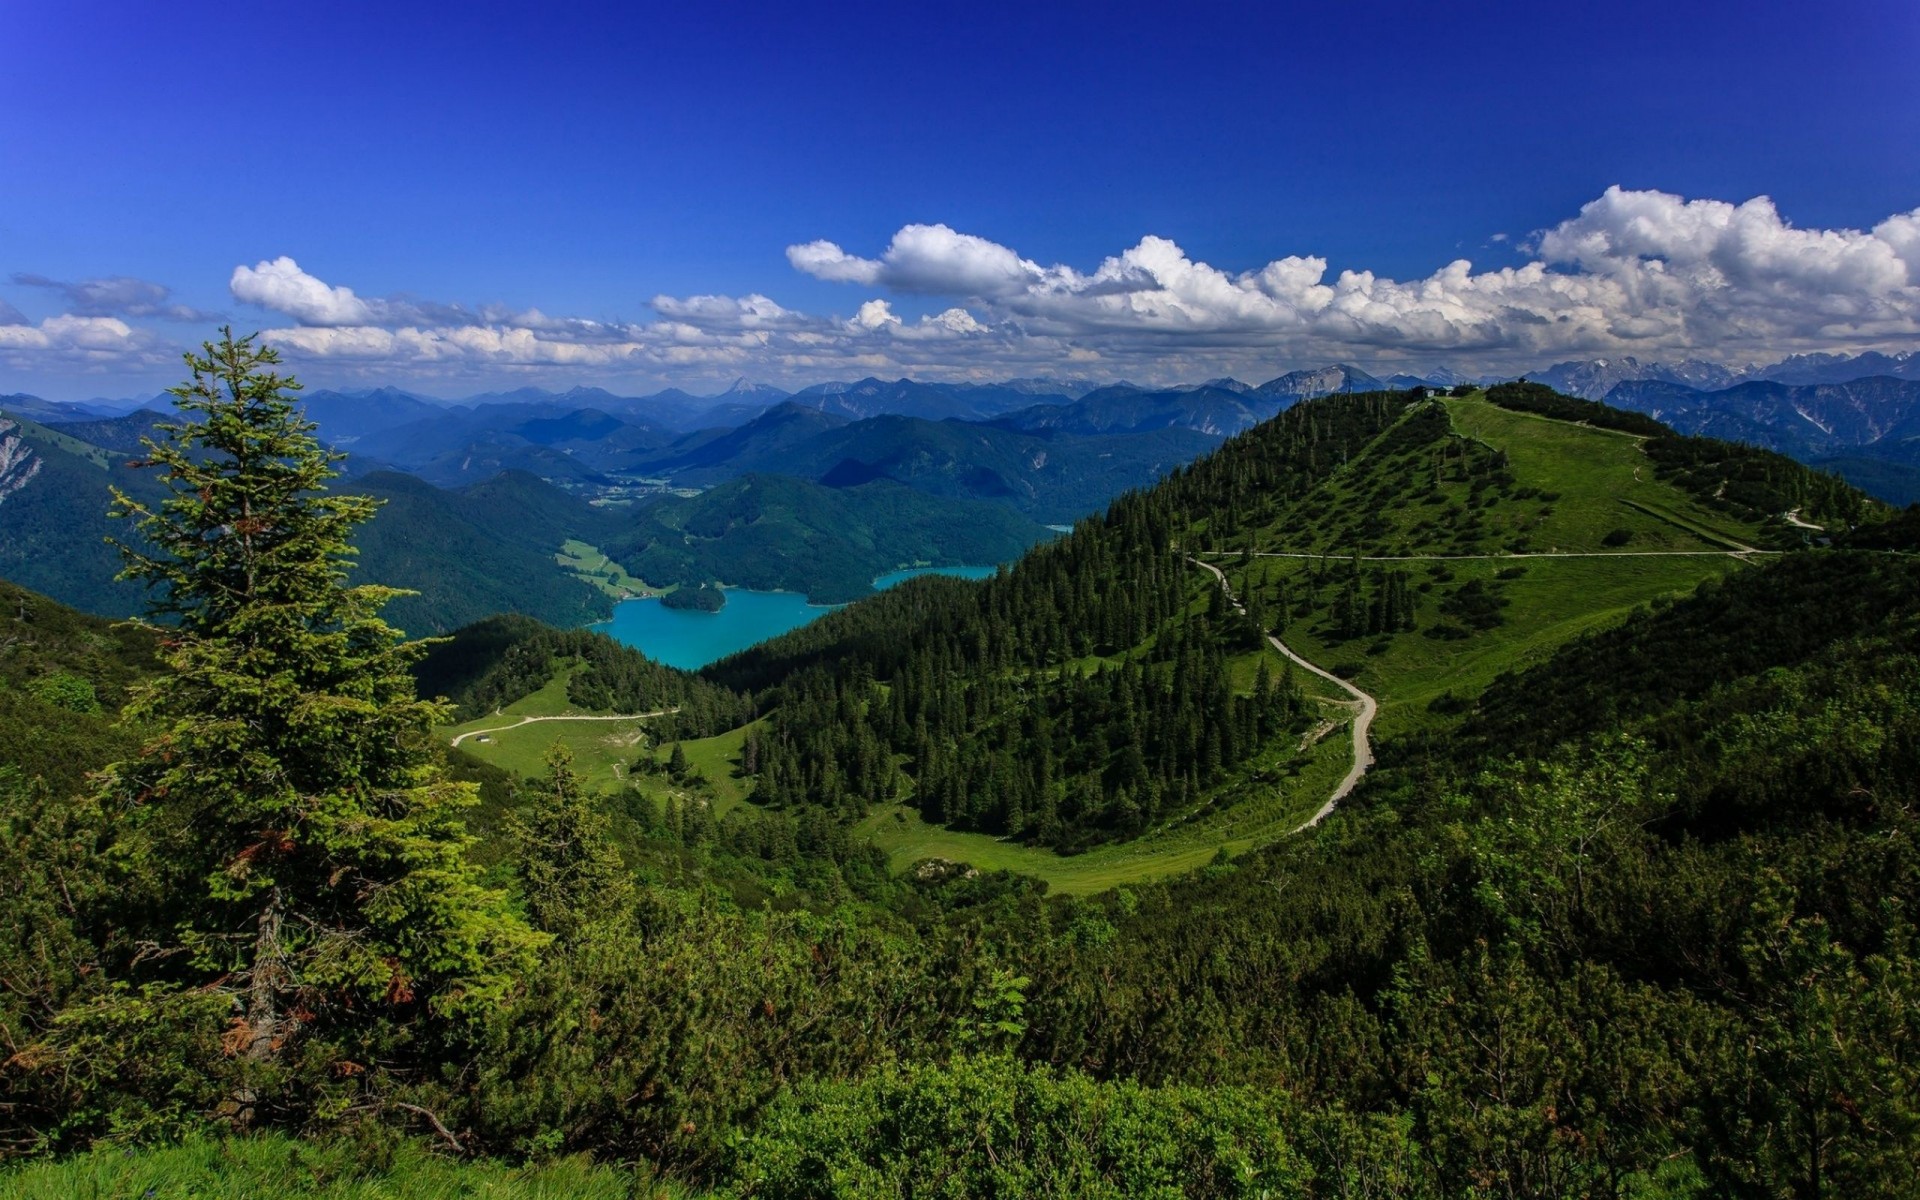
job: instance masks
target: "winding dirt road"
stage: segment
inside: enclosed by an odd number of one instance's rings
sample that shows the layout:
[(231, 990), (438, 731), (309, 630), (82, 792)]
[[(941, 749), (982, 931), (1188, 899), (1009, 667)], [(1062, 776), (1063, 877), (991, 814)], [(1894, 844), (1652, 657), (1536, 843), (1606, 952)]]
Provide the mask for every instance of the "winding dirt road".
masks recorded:
[[(1369, 737), (1370, 727), (1377, 713), (1377, 700), (1354, 685), (1302, 657), (1272, 634), (1267, 634), (1269, 643), (1291, 661), (1313, 674), (1330, 682), (1350, 695), (1355, 712), (1353, 723), (1353, 762), (1348, 772), (1323, 805), (1306, 821), (1293, 831), (1298, 832), (1317, 825), (1351, 792), (1373, 763)], [(1225, 573), (1215, 565), (1187, 554), (1188, 561), (1212, 574), (1236, 611), (1245, 613), (1244, 606), (1233, 593)]]
[(552, 721), (625, 721), (664, 716), (679, 710), (666, 709), (648, 713), (634, 714), (526, 716), (511, 724), (484, 729), (474, 729), (451, 738), (451, 745), (457, 746), (465, 739), (481, 735), (488, 735), (518, 728), (529, 723)]

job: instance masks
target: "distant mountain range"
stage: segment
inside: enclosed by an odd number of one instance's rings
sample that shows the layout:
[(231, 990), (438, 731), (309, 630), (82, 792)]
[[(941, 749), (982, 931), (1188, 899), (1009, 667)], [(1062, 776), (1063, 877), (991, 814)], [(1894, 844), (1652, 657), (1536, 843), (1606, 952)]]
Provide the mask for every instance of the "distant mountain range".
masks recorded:
[(869, 378), (852, 383), (825, 383), (804, 389), (790, 397), (793, 403), (852, 420), (859, 420), (884, 415), (905, 415), (931, 420), (953, 419), (978, 421), (1033, 404), (1039, 392), (993, 385), (957, 385), (920, 382), (904, 378), (890, 382)]
[(1821, 354), (1793, 356), (1771, 365), (1736, 368), (1699, 360), (1686, 360), (1678, 363), (1642, 362), (1632, 357), (1565, 362), (1526, 375), (1529, 380), (1545, 384), (1563, 393), (1589, 399), (1604, 399), (1622, 383), (1654, 382), (1707, 391), (1722, 390), (1744, 383), (1763, 382), (1793, 385), (1838, 384), (1875, 377), (1920, 380), (1920, 351), (1892, 355), (1870, 352), (1854, 356)]
[[(1446, 388), (1468, 380), (1448, 368), (1379, 378), (1347, 363), (1285, 373), (1255, 386), (1230, 377), (1166, 387), (1037, 378), (969, 384), (869, 378), (787, 391), (742, 379), (715, 397), (670, 390), (636, 398), (585, 386), (557, 393), (531, 387), (448, 402), (397, 388), (306, 391), (301, 401), (325, 440), (345, 451), (356, 485), (387, 499), (389, 516), (365, 549), (368, 568), (426, 595), (400, 607), (411, 626), (424, 630), (506, 607), (568, 625), (604, 609), (606, 598), (551, 563), (559, 539), (623, 545), (635, 560), (650, 542), (634, 533), (647, 506), (749, 477), (787, 476), (815, 493), (785, 495), (790, 509), (819, 519), (802, 540), (820, 567), (811, 583), (790, 571), (781, 585), (843, 593), (868, 565), (892, 566), (872, 538), (850, 558), (815, 536), (844, 514), (852, 493), (875, 497), (896, 484), (980, 523), (976, 501), (1019, 515), (995, 535), (1010, 545), (1037, 524), (1068, 524), (1301, 401), (1328, 394), (1420, 386)], [(1529, 376), (1563, 392), (1650, 414), (1684, 432), (1756, 444), (1835, 472), (1890, 503), (1920, 502), (1920, 354), (1800, 355), (1763, 367), (1734, 368), (1693, 359), (1670, 364), (1628, 357), (1561, 362)], [(0, 575), (112, 616), (134, 611), (136, 598), (112, 580), (119, 566), (102, 541), (126, 528), (104, 520), (108, 482), (139, 490), (147, 476), (124, 467), (163, 416), (139, 401), (52, 402), (28, 395), (0, 395)], [(733, 580), (716, 545), (686, 561), (686, 571)], [(501, 517), (538, 499), (542, 517)], [(495, 568), (483, 577), (467, 568), (486, 551)]]
[[(391, 387), (355, 391), (321, 390), (305, 393), (306, 403), (333, 410), (331, 438), (351, 438), (371, 428), (390, 428), (435, 411), (470, 409), (503, 404), (570, 410), (593, 409), (678, 432), (737, 424), (785, 399), (854, 419), (887, 414), (980, 421), (1041, 402), (1068, 403), (1109, 388), (1172, 392), (1210, 389), (1303, 399), (1345, 391), (1493, 383), (1518, 377), (1514, 372), (1461, 371), (1446, 365), (1378, 376), (1344, 363), (1291, 371), (1256, 386), (1231, 378), (1155, 386), (1074, 378), (1025, 377), (989, 383), (867, 379), (818, 383), (795, 392), (741, 377), (719, 394), (700, 396), (675, 388), (630, 397), (586, 385), (558, 392), (531, 387), (443, 400)], [(1755, 380), (1800, 385), (1847, 382), (1872, 376), (1920, 379), (1920, 350), (1892, 353), (1794, 355), (1768, 365), (1730, 365), (1695, 359), (1667, 363), (1628, 356), (1563, 361), (1519, 374), (1570, 395), (1598, 400), (1621, 382), (1652, 380), (1711, 390)], [(0, 396), (0, 408), (34, 420), (117, 416), (141, 407), (167, 407), (166, 395), (63, 403), (17, 394)]]
[(745, 475), (690, 498), (670, 498), (641, 508), (624, 528), (605, 542), (605, 551), (635, 575), (656, 584), (692, 586), (711, 579), (763, 590), (802, 591), (812, 603), (837, 603), (869, 596), (874, 577), (904, 563), (981, 564), (1008, 562), (1051, 535), (1044, 528), (1001, 505), (976, 500), (940, 498), (890, 480), (875, 479), (837, 489), (782, 475)]
[(1144, 486), (1216, 445), (1220, 435), (1180, 426), (1108, 433), (1095, 429), (1023, 429), (999, 422), (985, 423), (886, 415), (854, 421), (805, 408), (796, 401), (782, 404), (737, 429), (716, 436), (688, 438), (657, 458), (637, 462), (634, 471), (671, 478), (676, 484), (704, 488), (747, 473), (780, 473), (843, 488), (885, 478), (938, 497), (999, 502), (1045, 524), (1066, 524), (1096, 510), (1121, 492)]
[(1879, 376), (1839, 383), (1793, 384), (1756, 380), (1709, 391), (1670, 382), (1638, 379), (1617, 384), (1606, 394), (1606, 403), (1653, 416), (1681, 432), (1758, 445), (1834, 471), (1868, 492), (1896, 505), (1920, 502), (1920, 379)]
[(1030, 433), (1054, 432), (1083, 435), (1144, 433), (1159, 430), (1182, 429), (1217, 437), (1229, 436), (1276, 414), (1283, 405), (1279, 399), (1228, 380), (1195, 387), (1164, 391), (1148, 391), (1125, 385), (1102, 388), (1070, 403), (1034, 405), (1005, 415), (989, 423), (1000, 427)]
[(1335, 364), (1326, 367), (1290, 372), (1268, 381), (1253, 389), (1253, 394), (1274, 398), (1288, 404), (1332, 394), (1381, 390), (1387, 387), (1384, 382), (1365, 372), (1345, 364)]
[[(1001, 561), (1043, 536), (1041, 525), (1065, 525), (1310, 397), (1391, 387), (1452, 387), (1451, 371), (1381, 379), (1343, 363), (1249, 384), (1228, 378), (1169, 388), (1027, 380), (987, 385), (869, 379), (788, 393), (742, 381), (716, 398), (673, 392), (627, 398), (599, 389), (494, 393), (451, 404), (395, 388), (304, 393), (301, 401), (327, 441), (346, 451), (354, 487), (384, 501), (383, 515), (362, 532), (360, 564), (370, 577), (421, 593), (395, 602), (393, 617), (415, 633), (439, 632), (499, 610), (573, 626), (608, 612), (608, 592), (570, 574), (555, 555), (569, 538), (602, 548), (635, 576), (657, 586), (720, 581), (803, 591), (820, 601), (855, 598), (873, 576), (907, 562)], [(1629, 358), (1560, 363), (1535, 380), (1655, 417), (1681, 431), (1763, 446), (1836, 473), (1890, 503), (1920, 502), (1920, 355), (1797, 356), (1755, 373), (1691, 361), (1668, 365)], [(0, 397), (0, 576), (108, 616), (130, 615), (141, 607), (106, 539), (131, 532), (105, 516), (111, 485), (152, 499), (152, 475), (126, 466), (165, 415), (106, 402), (70, 406), (19, 395)]]
[[(458, 487), (442, 487), (417, 476), (378, 468), (363, 472), (348, 486), (381, 502), (380, 514), (358, 532), (355, 575), (418, 593), (394, 600), (387, 615), (414, 635), (438, 634), (498, 612), (516, 612), (572, 627), (610, 613), (613, 590), (574, 575), (558, 554), (569, 540), (603, 548), (634, 575), (655, 586), (719, 582), (800, 591), (824, 603), (866, 595), (872, 578), (901, 566), (995, 563), (1012, 559), (1049, 533), (1010, 505), (919, 489), (870, 473), (863, 479), (826, 481), (749, 474), (688, 499), (662, 497), (629, 507), (594, 506), (532, 472), (508, 468)], [(108, 518), (112, 487), (153, 503), (163, 495), (152, 472), (132, 468), (134, 448), (163, 416), (145, 411), (54, 426), (0, 413), (0, 576), (102, 616), (129, 616), (145, 608), (139, 588), (115, 579), (123, 563), (108, 538), (137, 538), (137, 528)], [(577, 415), (521, 431), (559, 445), (588, 437), (613, 421)]]

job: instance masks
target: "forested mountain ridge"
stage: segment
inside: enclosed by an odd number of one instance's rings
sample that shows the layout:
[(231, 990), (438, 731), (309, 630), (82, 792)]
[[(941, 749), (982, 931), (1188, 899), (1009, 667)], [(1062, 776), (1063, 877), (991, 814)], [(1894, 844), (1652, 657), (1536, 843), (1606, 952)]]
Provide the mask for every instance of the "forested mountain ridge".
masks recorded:
[[(445, 1150), (529, 1160), (578, 1151), (728, 1195), (1033, 1194), (1351, 1197), (1909, 1195), (1919, 1182), (1915, 807), (1920, 798), (1920, 591), (1911, 521), (1774, 457), (1671, 436), (1641, 417), (1526, 391), (1491, 396), (1341, 395), (1300, 405), (982, 582), (915, 580), (690, 679), (590, 634), (492, 620), (429, 652), (418, 678), (480, 718), (548, 697), (542, 730), (641, 726), (637, 741), (570, 734), (607, 765), (589, 791), (564, 753), (514, 778), (444, 748), (453, 772), (481, 787), (470, 852), (545, 943), (505, 991), (454, 1025), (382, 970), (363, 1004), (318, 1015), (303, 1057), (262, 1068), (230, 1052), (235, 1020), (183, 955), (153, 956), (177, 902), (130, 864), (151, 794), (123, 812), (0, 772), (4, 875), (0, 1021), (15, 1052), (0, 1067), (0, 1144), (19, 1154), (232, 1129), (235, 1087), (260, 1100), (254, 1127), (368, 1139), (418, 1129)], [(1338, 702), (1258, 645), (1268, 630), (1382, 698), (1376, 766), (1325, 823), (1286, 837), (1351, 760)], [(42, 657), (5, 680), (113, 671), (105, 626), (63, 613)], [(890, 837), (984, 866), (1061, 863), (1057, 877), (882, 859)], [(240, 857), (297, 854), (298, 842), (273, 832)], [(1225, 571), (1245, 614), (1191, 557)], [(467, 738), (527, 716), (464, 724)]]
[(0, 577), (100, 615), (127, 616), (139, 611), (137, 597), (114, 582), (121, 562), (106, 544), (106, 538), (128, 533), (107, 517), (111, 486), (141, 496), (153, 494), (148, 476), (129, 466), (127, 456), (96, 447), (32, 422), (0, 417), (0, 542)]
[(556, 553), (570, 538), (593, 544), (611, 535), (617, 523), (530, 473), (506, 472), (458, 490), (442, 489), (409, 475), (382, 471), (355, 478), (351, 488), (383, 503), (381, 514), (360, 530), (354, 577), (378, 581), (419, 593), (397, 598), (389, 610), (396, 625), (416, 635), (440, 634), (498, 613), (516, 611), (565, 628), (604, 618), (611, 613), (613, 600), (593, 586), (564, 572), (556, 562)]
[[(974, 587), (929, 581), (831, 617), (708, 669), (716, 681), (768, 693), (771, 735), (761, 756), (760, 798), (771, 805), (817, 804), (861, 818), (904, 796), (925, 822), (1070, 850), (1170, 830), (1199, 812), (1217, 815), (1252, 797), (1303, 792), (1310, 752), (1338, 752), (1341, 744), (1297, 736), (1324, 714), (1336, 729), (1345, 721), (1336, 696), (1310, 703), (1262, 640), (1270, 632), (1381, 696), (1390, 729), (1436, 723), (1501, 670), (1640, 603), (1736, 568), (1761, 545), (1806, 545), (1816, 520), (1843, 527), (1886, 513), (1854, 490), (1774, 455), (1674, 435), (1656, 422), (1517, 385), (1448, 398), (1384, 392), (1307, 401), (1079, 526), (1068, 539), (1033, 552), (1002, 577)], [(1235, 612), (1182, 554), (1220, 555), (1247, 610)], [(1275, 738), (1288, 729), (1303, 744), (1280, 771)], [(1275, 836), (1287, 826), (1270, 821), (1222, 843)]]
[(688, 439), (665, 455), (637, 460), (632, 470), (663, 475), (688, 486), (710, 486), (747, 473), (777, 473), (835, 484), (888, 478), (939, 498), (998, 501), (1041, 523), (1066, 524), (1100, 508), (1118, 493), (1152, 484), (1160, 475), (1218, 445), (1218, 436), (1175, 424), (1121, 432), (1066, 432), (888, 414), (849, 421), (788, 402), (734, 431)]
[[(385, 516), (360, 530), (356, 575), (420, 593), (397, 601), (392, 613), (400, 625), (421, 634), (443, 632), (499, 611), (517, 611), (568, 626), (606, 616), (611, 604), (598, 590), (569, 576), (554, 559), (566, 539), (598, 540), (614, 527), (603, 514), (529, 474), (508, 474), (456, 491), (435, 488), (411, 476), (379, 471), (356, 480), (354, 487), (386, 504)], [(108, 516), (112, 487), (148, 500), (156, 497), (152, 472), (138, 467), (139, 437), (153, 437), (159, 416), (138, 412), (95, 429), (83, 424), (56, 429), (0, 418), (0, 457), (12, 465), (0, 473), (0, 576), (84, 610), (107, 616), (129, 616), (140, 610), (139, 589), (117, 579), (123, 563), (108, 539), (138, 538), (135, 531)], [(108, 445), (81, 440), (89, 432)]]
[(833, 488), (781, 475), (747, 475), (688, 498), (661, 499), (637, 508), (604, 543), (605, 550), (631, 573), (653, 584), (696, 586), (709, 580), (764, 590), (804, 591), (812, 603), (838, 603), (869, 595), (873, 578), (903, 566), (988, 564), (1009, 561), (1049, 534), (1041, 526), (1002, 506), (979, 501), (937, 499), (886, 478)]
[[(869, 475), (817, 483), (799, 479), (733, 482), (697, 497), (656, 496), (628, 506), (595, 506), (527, 470), (457, 473), (476, 480), (450, 489), (402, 472), (379, 469), (359, 473), (348, 486), (383, 503), (383, 515), (360, 530), (356, 576), (417, 592), (396, 601), (390, 613), (399, 626), (419, 634), (443, 633), (496, 613), (517, 612), (563, 627), (605, 619), (616, 596), (577, 577), (558, 556), (569, 541), (609, 550), (655, 588), (709, 581), (806, 592), (821, 602), (840, 602), (869, 594), (871, 579), (901, 566), (993, 563), (1010, 560), (1047, 532), (1009, 508), (959, 497), (942, 499)], [(0, 501), (8, 505), (0, 529), (0, 575), (90, 611), (122, 617), (138, 610), (137, 589), (115, 580), (122, 564), (107, 539), (130, 534), (107, 517), (112, 485), (140, 496), (151, 492), (149, 473), (136, 468), (141, 442), (171, 418), (144, 410), (114, 419), (69, 423), (59, 428), (0, 417)], [(564, 421), (534, 432), (563, 444), (583, 426)]]

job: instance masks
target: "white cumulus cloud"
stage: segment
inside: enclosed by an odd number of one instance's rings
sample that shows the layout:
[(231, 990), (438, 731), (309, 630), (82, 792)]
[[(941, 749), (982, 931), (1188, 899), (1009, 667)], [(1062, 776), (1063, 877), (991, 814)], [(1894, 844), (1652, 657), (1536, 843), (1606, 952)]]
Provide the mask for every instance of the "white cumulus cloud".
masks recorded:
[(232, 294), (292, 319), (266, 336), (291, 353), (351, 365), (366, 376), (583, 369), (665, 379), (740, 370), (800, 382), (870, 373), (980, 379), (1057, 370), (1167, 380), (1235, 373), (1258, 378), (1291, 367), (1351, 358), (1384, 369), (1443, 356), (1470, 370), (1532, 369), (1559, 357), (1620, 353), (1746, 361), (1814, 350), (1905, 349), (1920, 341), (1920, 210), (1891, 215), (1868, 229), (1799, 229), (1765, 197), (1735, 203), (1614, 187), (1554, 226), (1502, 246), (1529, 260), (1488, 270), (1460, 258), (1420, 278), (1400, 279), (1363, 269), (1337, 271), (1308, 248), (1237, 268), (1199, 261), (1172, 239), (1150, 234), (1088, 267), (1038, 262), (1008, 246), (940, 224), (904, 225), (873, 258), (821, 239), (787, 247), (789, 264), (813, 278), (874, 289), (844, 317), (795, 311), (763, 294), (654, 296), (651, 321), (607, 321), (362, 294), (309, 274), (288, 256), (233, 270)]
[(271, 260), (263, 260), (252, 267), (236, 266), (230, 279), (229, 288), (236, 299), (291, 317), (305, 325), (318, 326), (352, 326), (380, 324), (380, 314), (376, 306), (357, 296), (350, 288), (329, 285), (301, 269), (293, 257), (281, 256)]
[(34, 324), (23, 321), (0, 323), (0, 366), (25, 371), (62, 367), (108, 370), (153, 366), (178, 359), (150, 333), (119, 318), (59, 313)]
[(1085, 273), (1067, 265), (1043, 266), (1004, 246), (936, 224), (902, 227), (878, 258), (862, 258), (824, 240), (788, 248), (791, 265), (818, 278), (977, 301), (996, 319), (1123, 357), (1184, 344), (1198, 351), (1233, 348), (1295, 357), (1355, 353), (1467, 352), (1509, 362), (1544, 354), (1618, 351), (1742, 355), (1893, 343), (1920, 337), (1920, 210), (1891, 216), (1870, 230), (1796, 229), (1764, 196), (1738, 204), (1615, 187), (1530, 242), (1534, 262), (1480, 272), (1462, 258), (1421, 279), (1398, 280), (1357, 269), (1328, 279), (1325, 258), (1293, 254), (1237, 272), (1193, 259), (1172, 240), (1149, 235)]

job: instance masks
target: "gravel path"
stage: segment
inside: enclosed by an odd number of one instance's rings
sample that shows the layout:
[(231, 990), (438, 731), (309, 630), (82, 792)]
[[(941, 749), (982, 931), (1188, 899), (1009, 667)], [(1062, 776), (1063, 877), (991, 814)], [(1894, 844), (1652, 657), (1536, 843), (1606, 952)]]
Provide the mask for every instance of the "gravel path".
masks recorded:
[(518, 728), (529, 723), (549, 721), (624, 721), (650, 718), (666, 715), (678, 711), (677, 708), (639, 714), (526, 716), (511, 724), (492, 728), (471, 730), (453, 737), (450, 744), (457, 746), (465, 739), (479, 735), (486, 735)]
[[(1271, 645), (1291, 661), (1313, 674), (1330, 682), (1351, 696), (1355, 712), (1353, 724), (1353, 764), (1326, 802), (1294, 832), (1313, 827), (1322, 821), (1351, 792), (1373, 763), (1368, 732), (1379, 708), (1376, 699), (1352, 684), (1302, 657), (1285, 644), (1276, 636), (1269, 634), (1268, 639)], [(1244, 613), (1244, 607), (1232, 592), (1225, 573), (1219, 567), (1188, 555), (1189, 561), (1214, 575), (1219, 585), (1237, 611)]]

